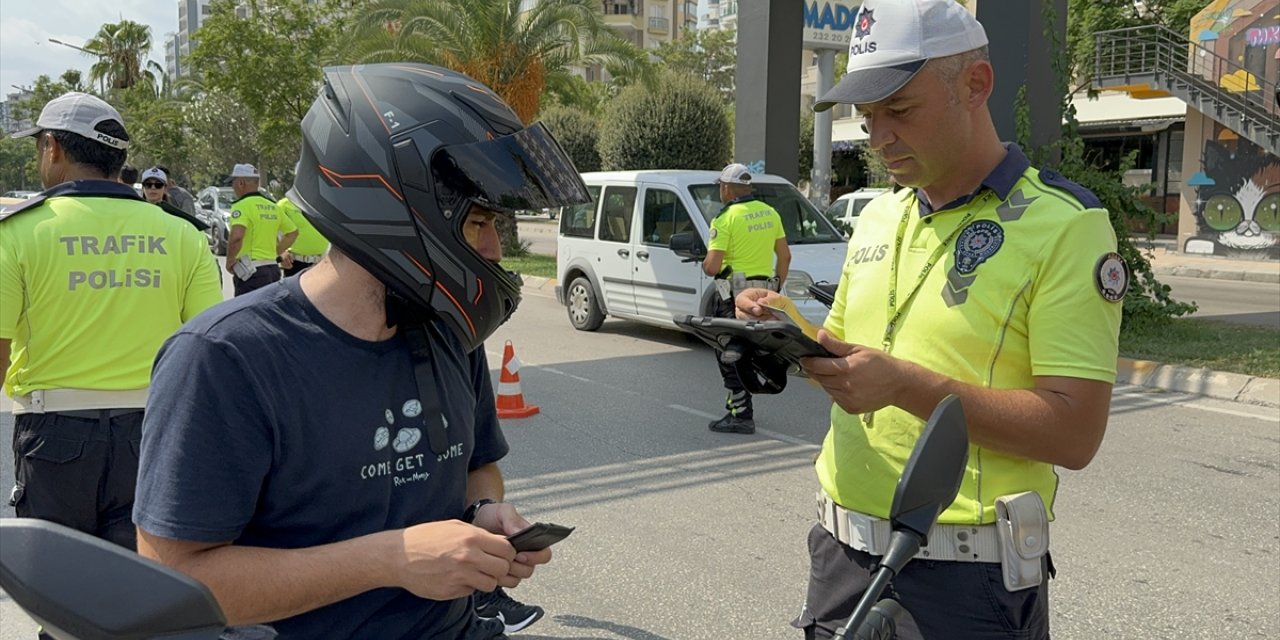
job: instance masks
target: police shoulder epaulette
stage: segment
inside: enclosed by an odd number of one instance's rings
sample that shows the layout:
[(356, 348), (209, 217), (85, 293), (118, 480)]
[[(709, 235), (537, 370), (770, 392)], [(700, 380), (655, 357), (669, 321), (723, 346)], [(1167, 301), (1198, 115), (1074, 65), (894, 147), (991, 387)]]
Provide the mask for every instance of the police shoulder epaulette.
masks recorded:
[(36, 195), (22, 202), (6, 207), (0, 208), (0, 222), (1, 222), (19, 213), (39, 207), (46, 200), (46, 196), (42, 195)]
[(1085, 208), (1102, 208), (1101, 201), (1093, 192), (1081, 185), (1072, 181), (1058, 172), (1052, 169), (1045, 168), (1040, 170), (1039, 175), (1040, 180), (1046, 185), (1069, 193)]

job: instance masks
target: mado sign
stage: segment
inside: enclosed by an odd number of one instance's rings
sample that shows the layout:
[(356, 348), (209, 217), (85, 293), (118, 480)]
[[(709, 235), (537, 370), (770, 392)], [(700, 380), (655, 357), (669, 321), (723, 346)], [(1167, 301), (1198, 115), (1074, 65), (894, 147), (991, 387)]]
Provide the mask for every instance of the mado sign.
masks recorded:
[(804, 49), (836, 49), (845, 50), (849, 45), (854, 22), (860, 2), (836, 0), (805, 0), (804, 5)]

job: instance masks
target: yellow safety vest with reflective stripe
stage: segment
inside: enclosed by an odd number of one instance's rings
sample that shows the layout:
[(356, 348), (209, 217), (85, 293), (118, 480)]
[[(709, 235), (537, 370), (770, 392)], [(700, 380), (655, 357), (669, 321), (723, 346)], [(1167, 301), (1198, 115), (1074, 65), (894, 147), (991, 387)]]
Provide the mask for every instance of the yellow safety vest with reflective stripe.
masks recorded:
[(11, 398), (42, 389), (132, 390), (148, 387), (152, 363), (161, 344), (185, 321), (222, 300), (219, 272), (205, 235), (185, 221), (139, 199), (84, 196), (53, 196), (0, 222), (0, 338), (12, 340), (5, 387)]

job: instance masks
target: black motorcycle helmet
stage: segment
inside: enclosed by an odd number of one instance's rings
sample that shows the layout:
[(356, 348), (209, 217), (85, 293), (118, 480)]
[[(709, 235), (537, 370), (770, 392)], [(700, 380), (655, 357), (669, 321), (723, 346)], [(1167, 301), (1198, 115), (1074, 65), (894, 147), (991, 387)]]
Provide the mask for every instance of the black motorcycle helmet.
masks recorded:
[(589, 202), (588, 192), (571, 160), (540, 122), (526, 128), (509, 106), (492, 91), (465, 75), (440, 67), (411, 63), (389, 63), (325, 68), (325, 83), (302, 123), (303, 146), (295, 183), (288, 196), (325, 237), (387, 286), (389, 299), (397, 299), (415, 315), (433, 315), (444, 320), (468, 350), (476, 348), (510, 317), (519, 303), (521, 283), (511, 274), (480, 256), (466, 241), (461, 229), (472, 204), (507, 213)]

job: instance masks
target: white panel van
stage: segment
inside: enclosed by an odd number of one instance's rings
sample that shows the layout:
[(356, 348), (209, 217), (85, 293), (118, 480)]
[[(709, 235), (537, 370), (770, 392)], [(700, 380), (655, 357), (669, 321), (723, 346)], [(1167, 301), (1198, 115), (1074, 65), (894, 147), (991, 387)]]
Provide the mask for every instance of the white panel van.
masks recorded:
[[(582, 173), (593, 202), (562, 209), (557, 244), (557, 300), (566, 305), (571, 324), (579, 330), (594, 331), (609, 316), (674, 328), (673, 315), (709, 315), (713, 279), (703, 273), (700, 264), (681, 257), (670, 248), (672, 235), (692, 232), (705, 250), (711, 221), (721, 210), (716, 171), (654, 170)], [(838, 282), (846, 248), (846, 238), (784, 178), (761, 173), (753, 176), (755, 195), (779, 211), (793, 256), (783, 293), (794, 299), (806, 319), (820, 325), (829, 309), (813, 298), (807, 287), (816, 282)]]

